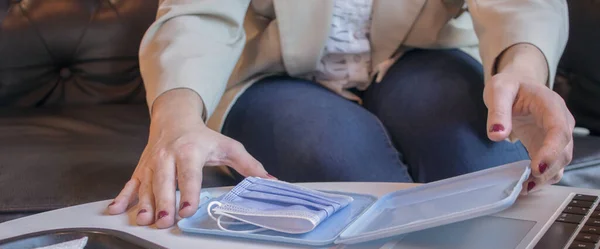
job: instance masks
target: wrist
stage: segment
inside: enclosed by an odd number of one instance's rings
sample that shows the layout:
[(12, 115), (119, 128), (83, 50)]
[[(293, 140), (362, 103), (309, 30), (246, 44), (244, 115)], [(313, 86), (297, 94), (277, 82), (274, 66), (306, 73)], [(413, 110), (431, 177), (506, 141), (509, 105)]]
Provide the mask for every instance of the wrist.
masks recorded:
[(203, 119), (202, 116), (204, 108), (203, 102), (198, 94), (192, 90), (183, 88), (181, 89), (175, 89), (165, 92), (156, 98), (152, 106), (152, 110), (151, 115), (153, 123), (163, 123), (178, 122), (176, 123), (198, 122), (203, 123)]
[(530, 79), (537, 83), (544, 84), (548, 84), (549, 74), (548, 65), (544, 55), (538, 48), (530, 44), (520, 43), (522, 44), (515, 44), (504, 51), (498, 58), (496, 66), (496, 73), (506, 73), (519, 75)]

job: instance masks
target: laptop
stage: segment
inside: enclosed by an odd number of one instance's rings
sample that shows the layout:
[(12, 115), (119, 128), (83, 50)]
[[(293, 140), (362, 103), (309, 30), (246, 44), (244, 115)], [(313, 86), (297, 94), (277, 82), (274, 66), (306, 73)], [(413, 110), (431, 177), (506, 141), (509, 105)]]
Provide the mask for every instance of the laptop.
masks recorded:
[(548, 186), (527, 196), (519, 197), (511, 207), (498, 213), (451, 224), (415, 232), (394, 238), (360, 244), (348, 245), (336, 245), (335, 249), (365, 249), (369, 248), (388, 249), (495, 249), (547, 249), (600, 248), (600, 209), (599, 203), (600, 190), (585, 189), (557, 186)]

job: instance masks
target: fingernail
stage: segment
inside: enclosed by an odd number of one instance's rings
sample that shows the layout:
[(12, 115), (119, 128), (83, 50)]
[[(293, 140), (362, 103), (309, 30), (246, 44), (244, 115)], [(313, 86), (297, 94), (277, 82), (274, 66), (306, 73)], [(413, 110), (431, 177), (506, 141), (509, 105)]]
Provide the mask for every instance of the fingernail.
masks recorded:
[(539, 172), (542, 174), (547, 170), (548, 166), (546, 163), (540, 163), (538, 167), (539, 168)]
[(112, 202), (107, 206), (111, 206), (115, 204), (114, 200), (113, 202)]
[(180, 211), (181, 210), (189, 206), (190, 206), (192, 205), (188, 202), (183, 202), (180, 207)]
[(138, 215), (144, 213), (148, 212), (147, 211), (146, 209), (141, 209), (140, 211), (139, 209)]
[(503, 125), (499, 124), (495, 124), (490, 128), (490, 132), (497, 132), (504, 131), (505, 129)]
[(267, 177), (271, 178), (272, 179), (277, 179), (277, 178), (267, 173)]
[(536, 185), (535, 182), (531, 181), (533, 182), (529, 182), (527, 188), (527, 190), (528, 192), (532, 190), (535, 186)]
[(164, 217), (168, 216), (168, 212), (164, 211), (160, 211), (158, 214), (157, 218), (160, 219)]

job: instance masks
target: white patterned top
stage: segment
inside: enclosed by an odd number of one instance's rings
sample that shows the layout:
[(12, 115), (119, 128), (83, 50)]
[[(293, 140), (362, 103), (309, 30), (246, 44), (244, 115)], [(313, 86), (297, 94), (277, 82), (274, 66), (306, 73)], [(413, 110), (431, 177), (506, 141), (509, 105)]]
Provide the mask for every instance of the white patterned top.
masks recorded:
[(308, 77), (320, 83), (335, 92), (347, 98), (361, 102), (361, 99), (346, 89), (355, 88), (360, 90), (364, 90), (371, 84), (371, 60), (369, 34), (371, 22), (372, 0), (334, 0), (334, 6), (330, 32), (324, 48), (324, 52), (316, 71)]

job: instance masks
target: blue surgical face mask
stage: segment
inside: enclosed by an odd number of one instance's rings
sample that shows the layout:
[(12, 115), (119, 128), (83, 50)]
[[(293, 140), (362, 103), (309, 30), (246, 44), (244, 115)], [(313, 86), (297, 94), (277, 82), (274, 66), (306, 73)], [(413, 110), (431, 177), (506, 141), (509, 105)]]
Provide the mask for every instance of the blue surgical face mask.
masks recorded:
[[(215, 219), (221, 229), (226, 230), (221, 224), (251, 224), (261, 228), (245, 232), (255, 232), (269, 229), (281, 232), (295, 234), (305, 233), (313, 230), (321, 222), (349, 204), (353, 199), (349, 196), (327, 193), (298, 186), (281, 181), (252, 177), (248, 177), (226, 194), (218, 201), (211, 202), (208, 206), (208, 214)], [(226, 217), (236, 220), (233, 222), (222, 221), (222, 217)]]

